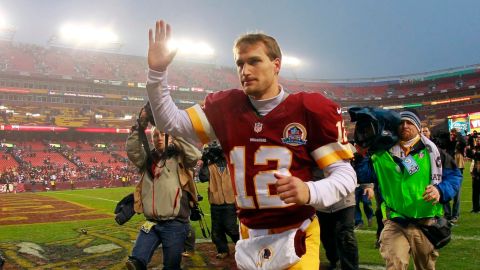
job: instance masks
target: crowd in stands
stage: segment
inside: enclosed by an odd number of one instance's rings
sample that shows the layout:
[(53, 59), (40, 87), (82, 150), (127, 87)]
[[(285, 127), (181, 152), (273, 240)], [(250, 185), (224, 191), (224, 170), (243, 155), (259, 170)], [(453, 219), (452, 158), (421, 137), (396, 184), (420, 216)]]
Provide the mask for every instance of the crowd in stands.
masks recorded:
[[(119, 181), (124, 177), (132, 184), (138, 180), (138, 174), (134, 166), (119, 152), (125, 150), (118, 144), (113, 144), (98, 152), (94, 147), (89, 147), (85, 151), (80, 142), (74, 148), (65, 143), (58, 147), (48, 146), (49, 142), (44, 141), (44, 146), (42, 150), (38, 150), (35, 143), (29, 142), (16, 143), (13, 147), (1, 147), (0, 150), (2, 162), (13, 158), (17, 162), (18, 166), (9, 166), (0, 170), (0, 184), (19, 183), (26, 183), (42, 185), (49, 185), (51, 181), (58, 182), (70, 182), (99, 180), (112, 181), (112, 180)], [(88, 153), (92, 154), (90, 159), (85, 160), (81, 157), (83, 153)], [(98, 161), (103, 156), (109, 156), (106, 162)], [(63, 160), (55, 159), (52, 157), (59, 154), (62, 156)], [(34, 160), (41, 156), (41, 160)]]
[[(39, 74), (47, 76), (55, 76), (82, 79), (97, 79), (122, 81), (145, 82), (147, 70), (145, 57), (125, 55), (115, 53), (97, 52), (55, 47), (45, 47), (36, 45), (6, 42), (0, 42), (0, 71), (9, 72), (27, 72), (31, 74)], [(180, 61), (172, 66), (172, 77), (169, 83), (180, 86), (200, 87), (206, 89), (223, 89), (237, 86), (238, 82), (233, 68), (216, 67), (212, 64), (200, 64), (184, 63)]]
[[(50, 104), (47, 106), (41, 103), (12, 103), (0, 102), (6, 109), (0, 109), (0, 123), (4, 124), (21, 125), (39, 125), (69, 127), (94, 127), (117, 128), (126, 128), (132, 125), (132, 119), (125, 119), (125, 115), (135, 115), (131, 110), (112, 107), (101, 107), (93, 105), (91, 106), (86, 105), (77, 107), (71, 106), (63, 106), (56, 104)], [(95, 117), (100, 114), (102, 117)]]
[[(98, 52), (56, 47), (45, 47), (36, 45), (7, 42), (0, 42), (0, 71), (7, 72), (24, 72), (48, 76), (73, 79), (93, 79), (132, 82), (145, 82), (147, 69), (145, 57), (125, 55), (116, 53)], [(459, 75), (438, 77), (426, 80), (420, 79), (399, 79), (377, 83), (373, 77), (371, 82), (353, 83), (337, 83), (282, 79), (281, 83), (291, 92), (302, 91), (320, 92), (335, 100), (347, 100), (351, 99), (368, 100), (391, 98), (400, 98), (442, 93), (446, 90), (454, 90), (467, 89), (471, 86), (480, 85), (480, 70), (476, 70)], [(185, 62), (180, 60), (170, 66), (169, 83), (180, 87), (191, 87), (210, 90), (218, 90), (238, 87), (238, 80), (234, 68), (217, 66), (213, 64)]]

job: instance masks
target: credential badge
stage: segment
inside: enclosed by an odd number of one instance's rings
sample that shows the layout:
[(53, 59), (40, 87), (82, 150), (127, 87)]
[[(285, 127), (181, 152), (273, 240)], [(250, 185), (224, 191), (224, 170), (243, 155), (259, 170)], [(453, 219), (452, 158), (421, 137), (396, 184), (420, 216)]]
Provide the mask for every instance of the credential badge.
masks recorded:
[(285, 128), (283, 134), (284, 137), (281, 139), (284, 144), (288, 144), (294, 146), (304, 145), (307, 143), (306, 136), (307, 138), (307, 133), (305, 128), (302, 124), (296, 123), (289, 123)]

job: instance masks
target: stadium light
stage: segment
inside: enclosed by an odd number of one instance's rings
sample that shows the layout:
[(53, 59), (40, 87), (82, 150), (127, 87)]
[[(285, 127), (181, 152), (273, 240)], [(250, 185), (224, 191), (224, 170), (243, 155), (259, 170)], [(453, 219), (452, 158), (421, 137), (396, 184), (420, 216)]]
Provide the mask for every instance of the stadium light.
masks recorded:
[(301, 65), (301, 60), (295, 57), (287, 56), (283, 56), (282, 59), (282, 65), (289, 67), (297, 67)]
[(2, 31), (8, 27), (7, 19), (4, 16), (0, 11), (0, 31)]
[(82, 46), (110, 46), (113, 44), (118, 43), (119, 37), (108, 27), (101, 27), (90, 24), (81, 24), (65, 23), (60, 29), (59, 34), (61, 41), (70, 44)]
[(8, 28), (8, 24), (6, 16), (2, 10), (0, 8), (0, 31), (2, 31), (7, 28)]
[(178, 54), (188, 57), (191, 56), (196, 57), (194, 56), (201, 57), (209, 57), (214, 55), (214, 50), (208, 43), (201, 41), (194, 41), (187, 39), (183, 39), (181, 40), (171, 40), (168, 45), (169, 49), (172, 50), (178, 49)]
[(6, 40), (10, 41), (14, 39), (13, 38), (16, 32), (16, 28), (9, 23), (7, 18), (1, 10), (0, 11), (0, 40)]

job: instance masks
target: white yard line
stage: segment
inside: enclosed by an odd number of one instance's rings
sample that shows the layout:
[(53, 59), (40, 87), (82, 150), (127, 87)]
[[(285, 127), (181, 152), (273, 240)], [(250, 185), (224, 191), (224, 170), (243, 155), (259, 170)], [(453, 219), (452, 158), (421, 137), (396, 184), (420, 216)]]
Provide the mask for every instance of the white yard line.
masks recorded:
[(74, 194), (58, 192), (55, 193), (58, 194), (73, 196), (81, 197), (93, 199), (106, 201), (113, 202), (117, 203), (119, 200), (112, 200), (98, 197), (88, 196), (89, 195)]
[[(99, 200), (107, 201), (112, 202), (118, 203), (118, 200), (112, 200), (98, 197), (88, 196), (89, 195), (74, 194), (68, 193), (56, 192), (56, 194), (60, 194), (65, 195), (74, 196), (88, 198)], [(204, 213), (205, 216), (210, 216), (210, 214), (208, 213)]]

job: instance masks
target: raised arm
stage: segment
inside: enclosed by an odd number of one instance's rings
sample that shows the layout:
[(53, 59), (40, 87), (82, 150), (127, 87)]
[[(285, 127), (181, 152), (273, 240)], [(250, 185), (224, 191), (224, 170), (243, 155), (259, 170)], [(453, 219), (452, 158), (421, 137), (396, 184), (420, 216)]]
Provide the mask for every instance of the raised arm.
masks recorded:
[(148, 60), (149, 70), (147, 84), (147, 93), (151, 106), (156, 125), (161, 130), (173, 136), (181, 136), (191, 143), (198, 144), (199, 140), (192, 126), (191, 120), (186, 112), (179, 109), (173, 101), (168, 90), (167, 73), (167, 68), (170, 64), (175, 56), (177, 50), (169, 50), (168, 43), (171, 37), (171, 26), (162, 20), (156, 22), (155, 31), (149, 28), (149, 39)]

